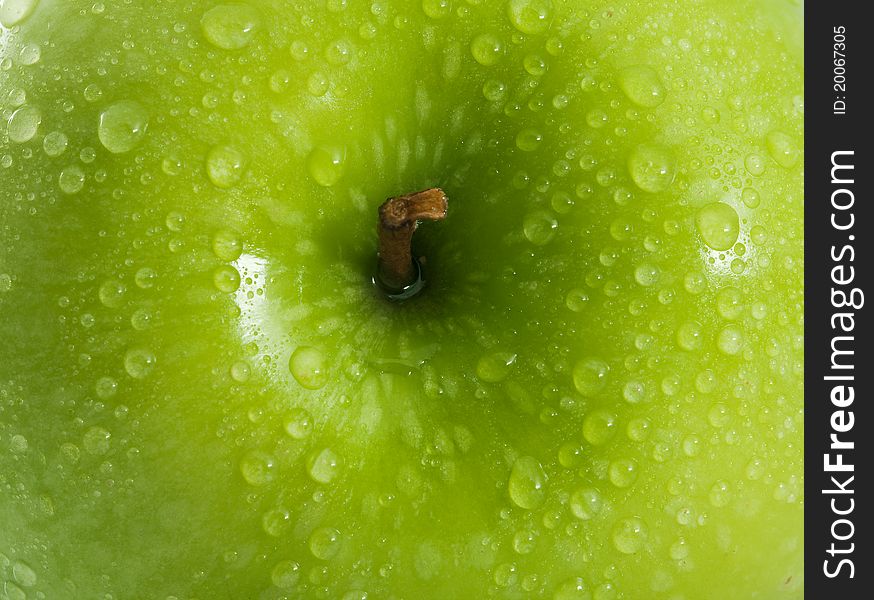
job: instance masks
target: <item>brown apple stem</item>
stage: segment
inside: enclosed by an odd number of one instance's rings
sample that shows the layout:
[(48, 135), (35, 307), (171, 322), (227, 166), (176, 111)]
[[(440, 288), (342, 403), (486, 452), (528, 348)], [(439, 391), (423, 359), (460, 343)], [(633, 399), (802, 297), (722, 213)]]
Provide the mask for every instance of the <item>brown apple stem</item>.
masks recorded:
[(412, 236), (420, 220), (440, 220), (445, 218), (447, 210), (447, 199), (445, 193), (437, 187), (388, 199), (379, 208), (378, 241), (378, 275), (380, 284), (390, 293), (400, 293), (415, 283), (419, 279), (418, 265), (413, 259), (411, 247)]

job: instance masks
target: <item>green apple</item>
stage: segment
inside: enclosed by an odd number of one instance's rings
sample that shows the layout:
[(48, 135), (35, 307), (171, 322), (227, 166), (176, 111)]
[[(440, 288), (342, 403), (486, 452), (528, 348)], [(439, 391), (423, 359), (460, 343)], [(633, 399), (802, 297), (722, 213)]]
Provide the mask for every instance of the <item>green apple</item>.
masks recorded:
[[(0, 598), (214, 599), (335, 598), (777, 599), (803, 597), (802, 375), (802, 101), (801, 7), (784, 1), (603, 2), (596, 0), (233, 0), (0, 0), (0, 594)], [(403, 302), (389, 302), (375, 284), (377, 208), (386, 198), (439, 186), (450, 199), (447, 219), (422, 225), (413, 241), (427, 280), (423, 292)]]

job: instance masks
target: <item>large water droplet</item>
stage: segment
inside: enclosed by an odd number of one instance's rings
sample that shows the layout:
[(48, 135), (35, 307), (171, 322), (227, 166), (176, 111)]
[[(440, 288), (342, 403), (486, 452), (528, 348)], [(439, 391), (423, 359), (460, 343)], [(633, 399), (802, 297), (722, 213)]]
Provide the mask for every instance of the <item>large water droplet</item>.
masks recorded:
[(551, 213), (543, 210), (538, 210), (530, 213), (525, 216), (523, 222), (523, 232), (527, 240), (536, 245), (541, 246), (550, 242), (555, 236), (558, 225), (558, 223)]
[(590, 397), (595, 395), (603, 389), (606, 383), (606, 379), (609, 372), (609, 366), (603, 361), (596, 358), (590, 357), (583, 359), (576, 363), (573, 370), (573, 379), (575, 387), (583, 396)]
[(251, 451), (244, 456), (240, 464), (240, 471), (244, 478), (249, 484), (259, 486), (272, 482), (275, 476), (275, 461), (271, 456), (263, 452), (257, 451)]
[(485, 33), (475, 37), (471, 43), (470, 50), (475, 60), (480, 64), (484, 66), (494, 66), (501, 58), (504, 51), (503, 43), (495, 34)]
[(281, 537), (287, 531), (291, 524), (291, 516), (288, 510), (282, 508), (278, 508), (267, 511), (262, 517), (262, 527), (267, 534), (273, 537)]
[(334, 146), (317, 146), (310, 153), (307, 159), (307, 169), (312, 178), (320, 185), (326, 187), (330, 187), (337, 183), (343, 173), (345, 165), (346, 152), (345, 148)]
[(297, 583), (300, 577), (300, 566), (297, 562), (290, 560), (284, 560), (277, 563), (271, 571), (271, 580), (274, 585), (281, 589), (289, 589), (294, 587)]
[(110, 450), (111, 433), (102, 427), (91, 427), (85, 433), (83, 437), (83, 447), (89, 454), (96, 455), (104, 455)]
[(583, 520), (589, 520), (595, 517), (602, 512), (605, 503), (600, 493), (596, 490), (592, 488), (584, 488), (574, 492), (570, 498), (570, 507), (571, 511), (576, 518)]
[(586, 441), (595, 446), (603, 445), (611, 439), (615, 433), (616, 429), (616, 416), (608, 411), (600, 409), (587, 414), (583, 422), (583, 436)]
[(496, 352), (481, 358), (478, 362), (476, 370), (477, 376), (480, 380), (491, 383), (496, 383), (505, 379), (510, 372), (510, 368), (516, 359), (516, 355), (511, 353), (503, 352)]
[(209, 10), (204, 14), (201, 20), (201, 28), (204, 35), (209, 42), (222, 49), (231, 50), (243, 48), (251, 42), (258, 28), (260, 21), (259, 13), (253, 8), (245, 4), (233, 3), (235, 4), (220, 4)]
[(436, 19), (440, 19), (448, 15), (451, 10), (451, 5), (449, 0), (422, 0), (422, 7), (423, 11), (429, 18)]
[(15, 561), (12, 566), (12, 577), (17, 583), (26, 588), (35, 586), (38, 580), (36, 572), (27, 564), (22, 561)]
[(307, 389), (314, 390), (320, 389), (327, 383), (328, 377), (327, 367), (324, 355), (321, 351), (313, 347), (305, 346), (300, 346), (292, 354), (289, 361), (289, 368), (296, 381), (302, 386)]
[(315, 557), (322, 560), (327, 560), (334, 557), (339, 551), (342, 542), (342, 538), (340, 533), (336, 528), (324, 527), (315, 530), (310, 537), (309, 542), (309, 546), (310, 550)]
[(136, 379), (142, 379), (148, 376), (154, 368), (156, 363), (156, 356), (152, 351), (146, 348), (133, 348), (126, 352), (124, 360), (124, 366), (127, 373), (132, 377)]
[(542, 135), (538, 130), (527, 128), (522, 130), (517, 134), (515, 142), (517, 147), (521, 150), (527, 152), (532, 152), (538, 148), (543, 139)]
[(235, 233), (229, 230), (218, 230), (213, 238), (212, 245), (213, 253), (220, 259), (226, 261), (234, 261), (241, 256), (243, 248), (243, 243), (239, 236)]
[(514, 504), (525, 509), (533, 509), (539, 507), (545, 499), (546, 493), (545, 487), (547, 482), (547, 476), (541, 465), (534, 457), (525, 456), (516, 460), (512, 468), (508, 484), (509, 495)]
[(644, 144), (637, 147), (631, 154), (628, 161), (628, 168), (632, 179), (639, 188), (647, 192), (656, 193), (666, 190), (674, 180), (675, 175), (674, 160), (668, 151), (660, 146)]
[(336, 453), (328, 447), (312, 454), (309, 458), (307, 464), (307, 472), (314, 481), (325, 484), (329, 483), (337, 474), (340, 468), (340, 460)]
[(9, 29), (25, 21), (35, 10), (40, 0), (0, 0), (0, 24)]
[(82, 169), (74, 165), (66, 167), (59, 172), (58, 183), (61, 191), (67, 194), (74, 194), (80, 191), (84, 186), (86, 177)]
[(526, 34), (533, 35), (539, 34), (544, 32), (549, 28), (552, 17), (552, 2), (549, 0), (511, 0), (507, 5), (507, 14), (514, 27), (519, 31)]
[(634, 65), (621, 70), (619, 76), (619, 86), (628, 98), (635, 104), (642, 107), (653, 108), (663, 103), (666, 95), (665, 88), (658, 75), (652, 68), (642, 65)]
[(577, 577), (559, 585), (552, 596), (552, 600), (588, 600), (591, 598), (588, 587), (582, 578)]
[(726, 203), (714, 202), (704, 206), (699, 209), (695, 220), (696, 226), (706, 245), (715, 250), (721, 251), (730, 250), (737, 240), (739, 233), (739, 217), (735, 209)]
[(63, 133), (58, 131), (54, 131), (47, 134), (43, 139), (43, 149), (47, 156), (53, 157), (61, 155), (66, 150), (68, 143), (68, 137)]
[(608, 469), (608, 476), (612, 484), (619, 488), (627, 488), (634, 484), (638, 475), (638, 470), (637, 463), (632, 459), (618, 459), (611, 462)]
[(121, 305), (126, 291), (126, 287), (122, 282), (115, 280), (107, 280), (100, 286), (98, 294), (101, 303), (105, 306), (111, 308), (116, 308)]
[(614, 547), (620, 552), (624, 554), (634, 554), (641, 550), (646, 543), (648, 535), (647, 528), (643, 520), (637, 517), (632, 517), (619, 520), (614, 526), (612, 533), (612, 539)]
[(38, 107), (31, 105), (24, 105), (13, 112), (8, 121), (7, 132), (9, 138), (12, 142), (23, 143), (32, 139), (36, 134), (42, 119), (42, 114)]
[(800, 155), (800, 151), (794, 139), (786, 133), (779, 131), (772, 131), (766, 137), (766, 145), (769, 155), (781, 166), (788, 169), (793, 167), (798, 163)]
[(241, 152), (232, 146), (224, 145), (220, 145), (211, 149), (206, 158), (206, 164), (207, 174), (212, 183), (219, 188), (230, 188), (240, 181), (244, 172), (245, 164), (245, 157)]
[(717, 338), (717, 345), (720, 351), (724, 354), (733, 356), (738, 354), (743, 349), (743, 335), (741, 330), (734, 326), (728, 326), (720, 331)]
[(313, 427), (312, 417), (307, 410), (298, 408), (290, 411), (284, 422), (285, 431), (293, 438), (299, 440), (304, 439), (310, 435)]
[(134, 101), (125, 100), (114, 104), (109, 107), (100, 114), (98, 124), (98, 137), (103, 146), (112, 153), (122, 153), (130, 151), (140, 143), (145, 135), (148, 127), (148, 114), (143, 106)]
[(213, 282), (216, 289), (222, 292), (229, 293), (236, 291), (240, 287), (241, 279), (239, 272), (233, 266), (227, 265), (223, 265), (216, 268), (213, 273)]

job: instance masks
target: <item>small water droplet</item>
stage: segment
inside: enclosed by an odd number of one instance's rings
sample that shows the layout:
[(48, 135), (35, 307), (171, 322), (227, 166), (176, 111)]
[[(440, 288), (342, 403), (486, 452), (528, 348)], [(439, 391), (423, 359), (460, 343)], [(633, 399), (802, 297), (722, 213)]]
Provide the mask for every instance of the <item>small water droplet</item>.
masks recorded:
[(90, 454), (99, 456), (105, 454), (109, 451), (111, 442), (111, 433), (107, 430), (101, 427), (91, 427), (85, 433), (83, 437), (83, 448)]
[(233, 363), (230, 369), (230, 376), (237, 382), (242, 383), (247, 382), (251, 375), (251, 367), (248, 362), (244, 360), (240, 360)]
[(646, 287), (652, 286), (658, 282), (660, 277), (660, 269), (656, 266), (649, 263), (642, 263), (635, 268), (634, 275), (635, 281), (640, 285)]
[(328, 380), (328, 373), (325, 358), (322, 352), (314, 347), (304, 346), (299, 346), (292, 354), (289, 361), (289, 368), (296, 381), (302, 386), (307, 389), (316, 390), (324, 387)]
[(513, 503), (522, 508), (530, 510), (539, 507), (545, 500), (546, 492), (547, 476), (541, 465), (534, 457), (524, 456), (516, 460), (512, 467), (508, 485), (509, 496)]
[(628, 160), (628, 169), (632, 179), (639, 188), (647, 192), (656, 193), (667, 190), (673, 181), (675, 176), (674, 160), (668, 151), (660, 146), (644, 144), (637, 147), (631, 154)]
[(521, 150), (527, 152), (532, 152), (538, 148), (543, 139), (543, 135), (538, 130), (527, 128), (522, 130), (517, 134), (515, 142), (517, 147)]
[(342, 542), (342, 538), (340, 533), (337, 529), (329, 527), (322, 527), (314, 531), (311, 535), (309, 541), (309, 548), (314, 557), (323, 560), (328, 560), (334, 557), (339, 552)]
[(300, 440), (307, 438), (313, 430), (313, 422), (312, 417), (309, 412), (304, 409), (297, 408), (291, 410), (285, 419), (284, 424), (284, 428), (288, 435), (295, 439)]
[(151, 289), (155, 284), (158, 277), (157, 273), (154, 269), (147, 267), (142, 267), (135, 274), (134, 279), (137, 286), (142, 289)]
[(111, 308), (116, 308), (120, 306), (122, 302), (127, 289), (122, 282), (112, 279), (104, 282), (99, 288), (98, 295), (100, 302), (105, 306)]
[(242, 459), (240, 463), (240, 470), (243, 477), (250, 485), (261, 486), (271, 482), (275, 476), (275, 462), (272, 456), (260, 451), (249, 451)]
[(638, 476), (638, 469), (636, 461), (632, 459), (617, 459), (610, 463), (608, 469), (608, 476), (612, 484), (619, 488), (627, 488), (634, 484)]
[(605, 504), (604, 500), (600, 493), (594, 488), (584, 488), (574, 492), (570, 498), (570, 508), (573, 515), (577, 518), (583, 520), (589, 520), (594, 518), (600, 514), (604, 508)]
[(307, 159), (307, 166), (310, 176), (320, 185), (324, 187), (329, 187), (335, 185), (343, 175), (345, 164), (346, 152), (345, 147), (331, 146), (317, 146), (310, 153)]
[(489, 355), (482, 357), (478, 362), (476, 369), (477, 377), (484, 382), (495, 383), (499, 382), (505, 379), (510, 372), (510, 368), (516, 360), (516, 354), (504, 352), (496, 352)]
[(788, 169), (793, 167), (798, 163), (801, 153), (794, 139), (786, 133), (779, 131), (772, 131), (766, 137), (766, 145), (769, 155), (782, 167)]
[(297, 584), (300, 578), (300, 564), (291, 560), (284, 560), (277, 563), (271, 571), (271, 580), (273, 585), (281, 589), (291, 589)]
[(354, 47), (348, 40), (340, 39), (329, 44), (325, 50), (325, 57), (328, 63), (335, 66), (341, 66), (347, 64), (353, 56), (354, 52)]
[(101, 87), (97, 84), (92, 83), (92, 84), (87, 85), (83, 91), (83, 96), (87, 102), (95, 102), (102, 98), (103, 94)]
[(603, 361), (597, 358), (589, 357), (583, 359), (576, 363), (573, 370), (573, 378), (574, 384), (579, 393), (586, 397), (592, 397), (604, 389), (609, 371), (609, 366)]
[(127, 351), (125, 355), (124, 362), (125, 371), (132, 377), (136, 379), (142, 379), (148, 376), (154, 368), (156, 363), (156, 356), (151, 350), (144, 348), (134, 348)]
[(616, 416), (612, 413), (603, 409), (598, 409), (586, 415), (583, 421), (582, 431), (584, 439), (591, 444), (595, 446), (599, 446), (605, 444), (615, 435), (616, 427)]
[(31, 105), (24, 105), (13, 112), (8, 121), (7, 128), (7, 133), (10, 140), (17, 143), (24, 143), (30, 141), (36, 134), (42, 119), (42, 113), (38, 107)]
[(201, 28), (204, 35), (209, 42), (217, 47), (228, 50), (235, 50), (240, 49), (248, 45), (255, 35), (260, 24), (259, 13), (253, 8), (245, 4), (234, 3), (236, 4), (220, 4), (207, 11), (201, 19)]
[(234, 147), (226, 145), (220, 145), (211, 149), (206, 158), (206, 166), (207, 174), (211, 182), (217, 187), (225, 189), (232, 187), (239, 182), (243, 175), (246, 161), (244, 155)]
[(47, 134), (43, 139), (43, 149), (47, 156), (54, 157), (61, 155), (66, 150), (68, 143), (68, 137), (63, 133), (58, 131), (54, 131)]
[(650, 67), (643, 65), (634, 65), (621, 70), (619, 76), (619, 85), (624, 94), (636, 105), (647, 108), (655, 108), (664, 102), (666, 90), (657, 73)]
[(612, 539), (614, 547), (620, 552), (624, 554), (634, 554), (638, 552), (643, 548), (647, 541), (648, 535), (648, 530), (643, 520), (637, 517), (622, 518), (614, 525), (612, 533)]
[(739, 217), (734, 208), (724, 202), (714, 202), (701, 207), (697, 212), (695, 222), (699, 233), (707, 246), (718, 251), (730, 250), (739, 237)]
[(538, 246), (547, 245), (555, 236), (558, 225), (557, 221), (553, 215), (547, 211), (538, 210), (527, 214), (524, 218), (523, 223), (523, 233), (528, 241)]
[(552, 600), (590, 600), (590, 596), (589, 589), (584, 580), (580, 577), (576, 577), (559, 585), (553, 594)]
[(448, 15), (451, 10), (451, 4), (449, 0), (422, 0), (422, 8), (424, 13), (431, 19), (440, 19)]
[(543, 33), (549, 28), (552, 18), (552, 4), (551, 0), (510, 0), (507, 5), (507, 14), (509, 19), (512, 24), (519, 32), (530, 35), (535, 35)]
[(139, 145), (144, 137), (148, 128), (149, 121), (148, 114), (143, 106), (134, 101), (125, 100), (114, 104), (110, 106), (100, 114), (98, 122), (98, 137), (103, 146), (112, 153), (125, 153)]
[(471, 43), (470, 50), (475, 60), (480, 64), (484, 66), (494, 66), (501, 58), (504, 51), (503, 43), (496, 35), (489, 33), (484, 33), (475, 37)]
[(273, 537), (281, 537), (289, 528), (291, 524), (291, 516), (288, 510), (281, 508), (277, 508), (266, 511), (262, 517), (262, 528), (267, 534)]
[(737, 355), (741, 350), (743, 346), (743, 335), (740, 329), (734, 326), (729, 326), (722, 329), (717, 336), (717, 346), (722, 353), (728, 355)]
[(340, 460), (337, 454), (329, 448), (324, 448), (311, 454), (307, 462), (307, 471), (311, 478), (316, 482), (326, 484), (335, 478), (339, 471), (340, 467)]
[(213, 282), (216, 289), (222, 292), (229, 293), (234, 292), (240, 287), (241, 279), (239, 272), (233, 266), (227, 265), (221, 265), (214, 270), (213, 275)]

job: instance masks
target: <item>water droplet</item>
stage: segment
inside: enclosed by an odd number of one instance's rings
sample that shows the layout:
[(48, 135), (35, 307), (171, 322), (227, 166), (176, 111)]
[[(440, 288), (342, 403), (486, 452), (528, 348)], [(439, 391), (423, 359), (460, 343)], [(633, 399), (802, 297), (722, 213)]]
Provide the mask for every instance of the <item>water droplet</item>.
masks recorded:
[(744, 163), (746, 170), (751, 174), (755, 176), (761, 175), (765, 169), (765, 163), (761, 156), (755, 154), (751, 154), (747, 156), (746, 155)]
[(251, 375), (251, 367), (248, 362), (244, 360), (240, 360), (233, 363), (230, 369), (230, 374), (233, 379), (238, 382), (241, 383), (247, 382)]
[(124, 366), (127, 373), (132, 377), (136, 379), (142, 379), (148, 376), (154, 368), (156, 363), (156, 356), (151, 350), (144, 348), (133, 348), (126, 352), (124, 360)]
[(677, 331), (676, 337), (678, 345), (683, 349), (689, 351), (697, 350), (701, 345), (701, 338), (703, 330), (701, 324), (695, 321), (687, 321), (680, 326)]
[(574, 199), (567, 192), (559, 191), (552, 195), (550, 203), (551, 207), (559, 214), (566, 214), (570, 213), (575, 205)]
[(734, 326), (728, 326), (720, 331), (717, 338), (717, 345), (720, 351), (727, 355), (735, 355), (739, 353), (743, 346), (743, 335), (740, 329)]
[(262, 528), (267, 534), (273, 537), (281, 537), (289, 528), (291, 524), (291, 516), (287, 509), (280, 508), (266, 511), (262, 517)]
[(611, 439), (615, 435), (616, 427), (616, 416), (612, 413), (602, 409), (588, 413), (584, 419), (582, 429), (584, 439), (591, 444), (595, 446), (603, 445)]
[(753, 188), (744, 188), (741, 193), (741, 199), (745, 206), (749, 208), (754, 208), (758, 207), (761, 201), (760, 195), (758, 191)]
[(664, 102), (666, 90), (658, 75), (652, 68), (642, 65), (634, 65), (621, 70), (619, 76), (619, 85), (624, 94), (636, 105), (647, 108), (655, 108)]
[(608, 476), (612, 484), (619, 488), (627, 488), (634, 484), (638, 476), (638, 470), (637, 463), (632, 459), (618, 459), (611, 462), (608, 468)]
[(99, 456), (107, 453), (110, 449), (111, 437), (111, 433), (106, 429), (99, 427), (91, 427), (85, 433), (83, 437), (83, 448), (90, 454)]
[(542, 134), (537, 130), (528, 128), (522, 130), (517, 134), (515, 142), (517, 147), (521, 150), (527, 152), (532, 152), (538, 148), (543, 139)]
[(327, 484), (338, 474), (340, 467), (340, 460), (337, 454), (329, 448), (325, 448), (310, 455), (307, 462), (307, 469), (308, 473), (313, 480), (320, 483)]
[(149, 121), (148, 114), (143, 106), (134, 101), (125, 100), (114, 104), (109, 107), (100, 114), (98, 124), (98, 137), (103, 146), (112, 153), (126, 153), (140, 144), (146, 133)]
[(523, 223), (523, 232), (527, 240), (536, 245), (541, 246), (550, 242), (555, 236), (558, 225), (558, 223), (551, 213), (542, 210), (538, 210), (527, 214), (524, 218)]
[(206, 166), (207, 174), (211, 182), (217, 187), (225, 189), (232, 187), (238, 183), (243, 175), (246, 161), (244, 155), (234, 147), (226, 145), (220, 145), (211, 149), (206, 158)]
[(23, 22), (33, 13), (40, 0), (0, 0), (0, 24), (9, 29)]
[(11, 581), (7, 580), (3, 587), (5, 594), (5, 599), (12, 600), (27, 600), (27, 593), (20, 587)]
[(114, 379), (110, 377), (102, 377), (95, 383), (95, 392), (99, 398), (105, 400), (116, 395), (118, 387), (118, 382)]
[(495, 383), (502, 381), (508, 376), (511, 367), (516, 359), (516, 354), (504, 352), (496, 352), (489, 355), (482, 357), (478, 362), (476, 369), (477, 377), (484, 382)]
[(100, 302), (105, 306), (111, 308), (116, 308), (120, 306), (123, 300), (127, 288), (122, 282), (115, 280), (107, 280), (99, 287), (98, 295)]
[(449, 0), (422, 0), (422, 8), (424, 13), (431, 19), (440, 19), (448, 15), (451, 10), (451, 5)]
[(519, 31), (525, 34), (534, 35), (540, 34), (546, 31), (550, 27), (552, 16), (552, 2), (549, 0), (511, 0), (507, 5), (507, 14), (512, 25)]
[(800, 156), (800, 151), (794, 139), (786, 133), (779, 131), (772, 131), (766, 137), (766, 146), (769, 154), (780, 166), (788, 169), (793, 167), (798, 163)]
[(325, 50), (325, 57), (328, 63), (335, 66), (341, 66), (347, 64), (351, 59), (354, 52), (354, 48), (350, 42), (341, 38), (329, 44)]
[(628, 402), (632, 404), (636, 404), (645, 400), (646, 398), (646, 389), (643, 383), (636, 381), (628, 381), (623, 388), (623, 398)]
[(577, 577), (559, 585), (553, 595), (553, 600), (589, 600), (590, 596), (588, 587), (582, 578)]
[(534, 457), (524, 456), (516, 460), (512, 468), (508, 484), (509, 495), (514, 504), (524, 509), (532, 510), (538, 507), (545, 501), (547, 476), (541, 465)]
[(674, 159), (664, 147), (644, 144), (637, 147), (631, 154), (628, 160), (628, 168), (632, 179), (639, 188), (647, 192), (656, 193), (664, 191), (669, 188), (675, 177)]
[(571, 289), (566, 296), (565, 301), (567, 308), (574, 312), (582, 312), (588, 306), (589, 300), (589, 294), (584, 290), (579, 288)]
[(320, 185), (324, 187), (330, 187), (337, 183), (343, 174), (345, 166), (346, 151), (345, 147), (329, 146), (317, 146), (310, 153), (307, 159), (307, 165), (308, 171), (312, 178)]
[(637, 517), (622, 518), (614, 525), (612, 533), (612, 539), (614, 547), (620, 552), (624, 554), (634, 554), (641, 550), (646, 543), (648, 536), (647, 528), (643, 520)]
[(240, 463), (240, 470), (243, 477), (250, 485), (261, 486), (271, 482), (275, 476), (275, 461), (271, 456), (263, 452), (257, 451), (249, 451), (242, 459)]
[(102, 98), (103, 94), (101, 87), (97, 84), (92, 83), (92, 84), (87, 85), (83, 91), (83, 96), (87, 102), (95, 102), (101, 98)]
[(213, 236), (212, 249), (215, 256), (224, 261), (235, 261), (241, 256), (243, 248), (243, 243), (237, 234), (229, 230), (220, 230)]
[(142, 289), (150, 289), (155, 285), (158, 276), (156, 271), (154, 269), (147, 267), (143, 267), (135, 273), (134, 279), (137, 286)]
[(0, 292), (4, 293), (9, 292), (12, 288), (12, 278), (9, 274), (5, 273), (0, 273)]
[(38, 578), (36, 572), (27, 564), (21, 561), (15, 561), (12, 566), (12, 577), (17, 583), (26, 588), (35, 586)]
[(536, 542), (536, 535), (534, 531), (528, 530), (522, 530), (515, 533), (513, 540), (513, 547), (515, 552), (522, 555), (531, 553), (534, 550)]
[(339, 552), (342, 541), (341, 534), (336, 528), (324, 527), (315, 530), (311, 535), (309, 541), (309, 548), (314, 557), (323, 560), (328, 560), (332, 558)]
[(289, 368), (296, 381), (306, 389), (315, 390), (322, 388), (328, 382), (328, 374), (325, 358), (321, 351), (313, 347), (305, 346), (300, 346), (292, 354), (289, 361)]
[(220, 4), (206, 12), (201, 19), (201, 29), (207, 40), (215, 46), (227, 50), (236, 50), (244, 47), (251, 42), (260, 24), (259, 13), (254, 9), (246, 4)]
[(8, 137), (12, 142), (21, 143), (27, 142), (35, 136), (42, 120), (42, 114), (38, 107), (31, 105), (24, 105), (13, 112), (8, 121), (7, 130)]
[(507, 87), (504, 83), (494, 80), (487, 80), (484, 84), (482, 90), (484, 98), (492, 102), (499, 102), (503, 101), (506, 95)]
[(29, 447), (29, 443), (26, 437), (20, 434), (16, 434), (11, 437), (9, 445), (11, 451), (17, 454), (22, 454), (26, 452)]
[(273, 585), (281, 589), (291, 589), (296, 585), (300, 577), (300, 566), (297, 562), (290, 560), (284, 560), (277, 563), (271, 571), (271, 580)]
[(720, 202), (713, 202), (702, 207), (698, 210), (695, 221), (698, 231), (707, 246), (718, 251), (730, 250), (737, 240), (739, 233), (739, 217), (734, 208), (727, 204)]
[(297, 408), (291, 410), (285, 419), (284, 424), (284, 428), (288, 435), (295, 439), (300, 440), (307, 438), (313, 430), (313, 421), (309, 412), (304, 409)]
[(61, 155), (66, 150), (68, 143), (68, 139), (66, 135), (61, 132), (53, 131), (46, 135), (43, 140), (43, 149), (47, 156), (54, 157)]
[(711, 488), (708, 496), (711, 505), (718, 508), (727, 506), (731, 500), (731, 492), (728, 484), (724, 481), (717, 481)]
[(723, 318), (729, 320), (737, 319), (742, 313), (744, 309), (743, 296), (741, 291), (734, 287), (729, 286), (719, 291), (716, 300), (718, 313)]
[(573, 370), (573, 378), (574, 384), (579, 393), (586, 397), (592, 397), (605, 388), (607, 376), (609, 372), (609, 366), (604, 361), (591, 357), (583, 359), (576, 363)]
[(544, 75), (547, 71), (548, 67), (546, 60), (542, 56), (535, 54), (529, 54), (523, 60), (523, 66), (530, 75), (537, 77)]
[(584, 488), (574, 492), (570, 498), (570, 508), (573, 515), (577, 518), (583, 520), (589, 520), (594, 518), (601, 513), (605, 505), (604, 499), (598, 491), (592, 488)]
[(216, 289), (222, 292), (229, 293), (234, 292), (240, 287), (241, 279), (239, 272), (233, 267), (229, 265), (221, 265), (214, 270), (213, 275), (213, 282)]
[(504, 49), (503, 44), (500, 39), (495, 34), (485, 33), (479, 35), (473, 39), (470, 46), (471, 52), (475, 60), (480, 64), (484, 66), (490, 66), (494, 65), (501, 59)]
[(658, 282), (660, 277), (660, 271), (657, 266), (647, 263), (643, 263), (636, 267), (634, 274), (635, 281), (640, 285), (646, 287), (652, 286)]
[(143, 331), (149, 328), (152, 322), (153, 316), (150, 310), (144, 308), (140, 308), (133, 313), (130, 320), (133, 328), (138, 331)]

